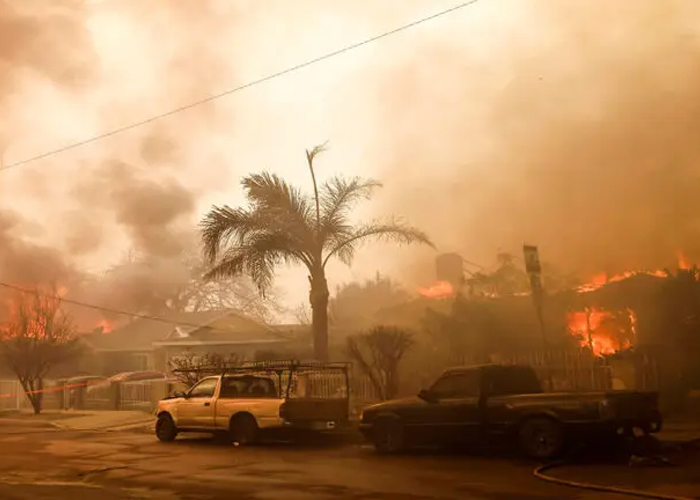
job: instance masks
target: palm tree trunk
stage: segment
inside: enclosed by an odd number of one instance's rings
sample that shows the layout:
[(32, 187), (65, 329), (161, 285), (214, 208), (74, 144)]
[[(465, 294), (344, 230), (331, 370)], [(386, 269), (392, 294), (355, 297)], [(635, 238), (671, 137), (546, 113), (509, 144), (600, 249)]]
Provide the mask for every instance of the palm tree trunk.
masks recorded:
[(315, 358), (319, 361), (328, 361), (328, 311), (329, 293), (325, 277), (325, 273), (319, 272), (310, 278), (310, 283), (311, 287), (310, 294), (310, 302), (312, 309), (312, 327)]

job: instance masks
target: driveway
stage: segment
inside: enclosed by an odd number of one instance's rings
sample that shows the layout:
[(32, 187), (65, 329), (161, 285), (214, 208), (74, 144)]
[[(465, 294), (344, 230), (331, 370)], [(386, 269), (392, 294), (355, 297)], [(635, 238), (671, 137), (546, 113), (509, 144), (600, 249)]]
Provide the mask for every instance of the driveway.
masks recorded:
[(393, 457), (379, 456), (365, 446), (309, 447), (275, 444), (246, 448), (217, 444), (205, 438), (185, 438), (166, 444), (157, 442), (152, 435), (141, 432), (97, 432), (14, 428), (0, 432), (0, 499), (86, 499), (114, 500), (131, 499), (199, 499), (235, 498), (239, 500), (285, 499), (290, 500), (354, 499), (380, 500), (399, 499), (481, 499), (488, 500), (611, 499), (620, 497), (571, 489), (538, 481), (532, 475), (533, 463), (500, 457), (423, 454)]

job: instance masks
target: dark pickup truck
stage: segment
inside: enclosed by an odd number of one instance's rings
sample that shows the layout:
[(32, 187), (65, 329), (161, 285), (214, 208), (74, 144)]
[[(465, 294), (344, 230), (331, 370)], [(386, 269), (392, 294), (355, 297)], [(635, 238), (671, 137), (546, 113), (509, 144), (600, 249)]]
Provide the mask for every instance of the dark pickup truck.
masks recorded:
[(624, 391), (561, 393), (543, 391), (535, 371), (529, 366), (507, 365), (480, 365), (446, 370), (429, 389), (421, 391), (417, 397), (383, 402), (365, 408), (361, 417), (360, 430), (379, 452), (393, 453), (408, 447), (428, 445), (466, 444), (499, 437), (517, 441), (524, 452), (531, 457), (539, 459), (551, 459), (562, 453), (569, 443), (631, 433), (637, 428), (648, 434), (661, 430), (662, 419), (658, 406), (658, 394), (654, 392)]

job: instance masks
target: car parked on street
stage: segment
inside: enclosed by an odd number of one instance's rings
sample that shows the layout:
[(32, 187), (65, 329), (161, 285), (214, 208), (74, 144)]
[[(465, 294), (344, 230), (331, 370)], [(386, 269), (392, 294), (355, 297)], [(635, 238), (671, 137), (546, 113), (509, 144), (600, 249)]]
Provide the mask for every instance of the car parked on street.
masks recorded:
[(444, 372), (428, 390), (423, 390), (415, 397), (379, 403), (365, 408), (361, 416), (360, 430), (379, 452), (394, 453), (413, 446), (457, 444), (464, 445), (500, 438), (516, 441), (528, 456), (539, 459), (551, 459), (561, 454), (568, 444), (632, 433), (637, 428), (646, 433), (660, 432), (662, 422), (657, 393), (625, 390), (593, 392), (544, 392), (535, 371), (528, 366), (491, 364), (451, 369)]
[(259, 362), (223, 369), (218, 369), (218, 373), (205, 377), (184, 393), (178, 393), (159, 402), (157, 412), (156, 435), (159, 440), (166, 442), (175, 440), (178, 434), (186, 432), (201, 432), (223, 435), (242, 446), (259, 440), (266, 433), (276, 431), (292, 435), (311, 432), (331, 432), (348, 427), (349, 415), (349, 401), (348, 364), (283, 361), (279, 362)]
[(114, 383), (124, 383), (147, 382), (157, 380), (166, 380), (167, 378), (165, 373), (153, 371), (131, 371), (129, 372), (122, 372), (100, 380), (90, 383), (87, 388), (87, 393), (103, 391)]

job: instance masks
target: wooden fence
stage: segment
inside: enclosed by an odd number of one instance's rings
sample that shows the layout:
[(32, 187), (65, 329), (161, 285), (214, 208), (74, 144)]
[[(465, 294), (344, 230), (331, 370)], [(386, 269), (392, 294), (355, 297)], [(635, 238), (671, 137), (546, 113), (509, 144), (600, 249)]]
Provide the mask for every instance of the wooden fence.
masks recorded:
[(549, 391), (565, 391), (570, 392), (608, 390), (612, 389), (612, 369), (605, 359), (592, 356), (590, 352), (583, 350), (554, 350), (550, 351), (538, 351), (512, 356), (504, 356), (497, 361), (508, 363), (529, 365), (534, 368), (543, 384), (543, 389)]
[[(649, 356), (638, 356), (624, 361), (613, 362), (605, 358), (591, 356), (589, 351), (583, 349), (567, 350), (534, 351), (513, 355), (492, 356), (491, 362), (497, 363), (529, 365), (533, 367), (541, 381), (545, 391), (565, 391), (569, 392), (600, 391), (622, 388), (644, 390), (658, 390), (659, 373), (656, 360)], [(420, 388), (427, 388), (446, 367), (467, 366), (479, 362), (466, 356), (452, 356), (440, 366), (429, 360), (420, 366), (403, 366), (401, 377), (400, 396), (416, 394)], [(377, 394), (367, 377), (356, 371), (352, 381), (352, 393), (355, 400), (368, 403), (378, 400)], [(629, 369), (634, 380), (626, 380), (622, 386), (620, 373), (616, 373), (625, 362), (630, 365)]]
[[(49, 410), (74, 408), (92, 410), (139, 410), (152, 411), (159, 400), (176, 390), (184, 389), (158, 379), (158, 381), (141, 381), (112, 384), (97, 383), (86, 387), (74, 387), (62, 388), (61, 381), (46, 381), (43, 408)], [(513, 364), (527, 364), (534, 368), (543, 382), (543, 389), (550, 390), (546, 382), (551, 378), (553, 391), (575, 391), (608, 390), (614, 388), (615, 364), (602, 358), (594, 358), (586, 350), (566, 351), (531, 352), (517, 355), (494, 357), (493, 362)], [(428, 361), (420, 366), (414, 364), (402, 367), (400, 396), (412, 395), (429, 386), (446, 367), (472, 364), (473, 360), (453, 358), (448, 364), (439, 366)], [(645, 390), (658, 390), (658, 366), (651, 356), (638, 356), (634, 361), (634, 388)], [(353, 407), (361, 407), (379, 400), (378, 395), (368, 378), (355, 368), (350, 378), (350, 399)], [(32, 408), (19, 383), (13, 380), (0, 380), (0, 410), (28, 410)], [(325, 397), (347, 397), (345, 393), (337, 388), (345, 384), (340, 379), (320, 378), (309, 385), (308, 396)]]

